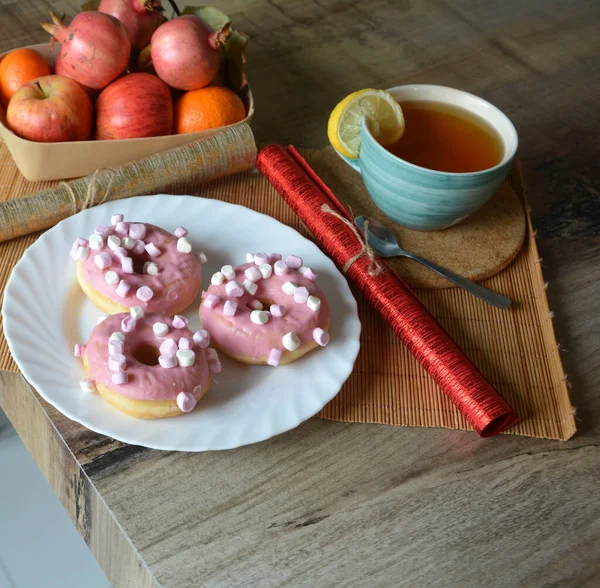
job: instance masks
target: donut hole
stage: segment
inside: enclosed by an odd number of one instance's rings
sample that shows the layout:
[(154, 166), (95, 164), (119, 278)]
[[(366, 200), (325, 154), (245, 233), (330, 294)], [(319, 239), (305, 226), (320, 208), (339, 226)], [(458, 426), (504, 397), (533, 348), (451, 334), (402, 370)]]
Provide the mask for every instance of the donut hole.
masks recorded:
[(144, 345), (139, 347), (133, 351), (132, 355), (134, 359), (143, 364), (150, 366), (154, 366), (159, 364), (159, 360), (160, 352), (158, 348), (148, 345)]
[(146, 262), (152, 261), (152, 259), (146, 251), (140, 254), (137, 254), (132, 251), (128, 251), (128, 256), (132, 258), (133, 262), (133, 269), (136, 274), (144, 275), (143, 269)]
[(271, 305), (276, 304), (275, 301), (267, 298), (263, 298), (259, 297), (255, 299), (262, 303), (264, 309), (268, 310), (269, 309)]

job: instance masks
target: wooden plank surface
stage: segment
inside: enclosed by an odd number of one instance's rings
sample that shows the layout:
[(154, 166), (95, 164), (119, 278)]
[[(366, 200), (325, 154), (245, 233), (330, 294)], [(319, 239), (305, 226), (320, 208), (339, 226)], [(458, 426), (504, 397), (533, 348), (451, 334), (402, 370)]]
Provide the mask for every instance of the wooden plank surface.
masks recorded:
[[(482, 440), (472, 433), (310, 421), (293, 431), (261, 444), (229, 452), (192, 455), (153, 451), (124, 445), (89, 432), (71, 422), (40, 399), (19, 375), (0, 374), (0, 402), (110, 579), (117, 586), (481, 586), (597, 586), (600, 581), (600, 505), (597, 494), (600, 435), (600, 304), (596, 285), (600, 276), (600, 198), (597, 130), (600, 122), (600, 37), (597, 33), (600, 5), (596, 0), (549, 1), (435, 0), (221, 0), (217, 6), (232, 16), (234, 24), (251, 35), (249, 74), (258, 107), (254, 127), (258, 142), (293, 142), (298, 146), (320, 147), (326, 144), (325, 121), (336, 100), (356, 88), (416, 82), (447, 84), (475, 92), (499, 106), (513, 119), (520, 133), (520, 151), (559, 340), (567, 351), (563, 360), (572, 385), (572, 399), (577, 409), (578, 435), (567, 443), (507, 437)], [(33, 0), (0, 0), (0, 50), (45, 40), (37, 23), (45, 20), (49, 7), (73, 15), (76, 2)]]

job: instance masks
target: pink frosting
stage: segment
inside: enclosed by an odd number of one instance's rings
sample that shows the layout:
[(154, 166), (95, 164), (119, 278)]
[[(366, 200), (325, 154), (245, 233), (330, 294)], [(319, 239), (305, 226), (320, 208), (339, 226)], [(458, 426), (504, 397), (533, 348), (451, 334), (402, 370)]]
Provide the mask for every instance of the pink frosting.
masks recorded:
[[(145, 347), (154, 347), (158, 351), (160, 346), (169, 339), (173, 340), (176, 348), (179, 340), (183, 337), (193, 340), (193, 333), (186, 327), (178, 329), (173, 327), (171, 318), (159, 313), (149, 313), (137, 321), (135, 330), (124, 335), (123, 354), (126, 360), (124, 370), (128, 377), (127, 383), (115, 386), (112, 377), (115, 372), (109, 369), (109, 339), (112, 333), (121, 331), (121, 322), (128, 314), (122, 313), (110, 316), (94, 328), (86, 346), (85, 351), (89, 367), (89, 376), (95, 383), (100, 382), (115, 392), (123, 396), (139, 400), (175, 400), (180, 392), (193, 393), (197, 386), (206, 386), (209, 375), (208, 352), (194, 344), (193, 349), (196, 356), (194, 365), (189, 367), (180, 367), (164, 368), (158, 364), (150, 366), (142, 363), (134, 357), (136, 350)], [(165, 337), (159, 337), (154, 334), (152, 327), (155, 322), (161, 322), (169, 325), (169, 331)]]
[[(144, 225), (146, 229), (144, 241), (155, 245), (160, 251), (160, 255), (151, 258), (147, 251), (140, 254), (133, 251), (126, 251), (127, 255), (133, 259), (134, 273), (129, 273), (124, 268), (116, 253), (110, 250), (106, 244), (101, 251), (111, 256), (112, 262), (111, 266), (101, 270), (94, 261), (95, 255), (90, 255), (82, 264), (84, 279), (97, 291), (124, 307), (142, 306), (145, 312), (159, 312), (169, 315), (182, 308), (181, 298), (191, 302), (199, 290), (201, 281), (201, 264), (197, 257), (191, 253), (182, 253), (177, 250), (177, 240), (173, 235), (154, 225), (143, 223), (135, 223)], [(106, 282), (105, 275), (108, 270), (116, 272), (121, 280), (128, 282), (131, 287), (125, 297), (121, 298), (116, 292), (115, 286)], [(159, 266), (159, 275), (141, 274), (144, 263), (151, 260)], [(154, 295), (148, 300), (140, 300), (135, 294), (144, 286), (151, 288)]]
[[(282, 337), (289, 332), (295, 332), (299, 338), (302, 346), (313, 341), (313, 330), (318, 327), (325, 329), (329, 322), (330, 312), (328, 303), (323, 293), (314, 282), (290, 268), (285, 275), (272, 274), (270, 278), (258, 280), (256, 294), (252, 295), (245, 290), (242, 296), (234, 298), (238, 305), (234, 316), (224, 316), (224, 303), (231, 299), (226, 292), (226, 282), (217, 286), (211, 284), (208, 293), (218, 297), (219, 301), (214, 308), (208, 308), (203, 302), (200, 308), (200, 315), (204, 323), (204, 328), (209, 331), (212, 340), (227, 353), (237, 356), (250, 357), (254, 359), (266, 361), (273, 349), (279, 349), (287, 353), (282, 344)], [(321, 299), (320, 311), (313, 311), (304, 303), (295, 302), (293, 295), (286, 294), (281, 288), (286, 281), (291, 281), (308, 290), (309, 294)], [(263, 301), (265, 310), (273, 303), (284, 307), (283, 317), (276, 317), (269, 313), (269, 321), (263, 325), (254, 324), (249, 317), (253, 309), (251, 303), (256, 299)], [(246, 263), (235, 267), (235, 281), (242, 283), (245, 279), (245, 271), (255, 263)]]

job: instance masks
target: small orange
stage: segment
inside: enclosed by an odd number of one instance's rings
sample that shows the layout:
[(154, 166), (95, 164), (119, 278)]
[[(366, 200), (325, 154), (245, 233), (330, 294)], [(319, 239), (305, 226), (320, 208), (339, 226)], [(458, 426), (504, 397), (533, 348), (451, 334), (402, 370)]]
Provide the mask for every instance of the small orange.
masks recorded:
[(176, 101), (174, 113), (174, 134), (185, 134), (224, 126), (238, 122), (244, 119), (246, 114), (243, 102), (232, 90), (224, 87), (209, 86), (200, 89), (187, 92)]
[(0, 99), (5, 107), (9, 103), (11, 96), (26, 83), (34, 79), (51, 74), (51, 69), (48, 62), (41, 54), (34, 50), (23, 48), (12, 51), (0, 61)]

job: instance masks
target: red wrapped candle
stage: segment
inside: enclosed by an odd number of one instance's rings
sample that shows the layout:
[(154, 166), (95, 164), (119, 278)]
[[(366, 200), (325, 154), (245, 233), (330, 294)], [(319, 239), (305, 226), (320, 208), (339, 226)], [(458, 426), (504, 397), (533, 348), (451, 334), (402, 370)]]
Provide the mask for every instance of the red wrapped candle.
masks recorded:
[(365, 243), (348, 213), (315, 173), (291, 146), (287, 151), (279, 145), (270, 145), (259, 154), (257, 166), (313, 234), (322, 247), (357, 286), (383, 318), (392, 328), (411, 352), (482, 437), (492, 436), (509, 428), (519, 420), (515, 412), (500, 396), (408, 288)]

